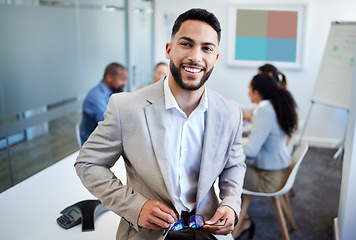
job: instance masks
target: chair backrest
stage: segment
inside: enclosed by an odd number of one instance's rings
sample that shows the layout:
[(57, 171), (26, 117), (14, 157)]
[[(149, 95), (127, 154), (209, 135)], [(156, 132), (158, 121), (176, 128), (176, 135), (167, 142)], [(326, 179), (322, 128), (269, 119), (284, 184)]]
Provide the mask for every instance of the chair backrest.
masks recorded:
[(287, 192), (293, 187), (296, 177), (298, 171), (303, 159), (306, 154), (308, 150), (309, 146), (307, 143), (303, 143), (300, 145), (293, 151), (292, 156), (292, 160), (291, 167), (292, 169), (287, 181), (284, 186), (280, 191), (284, 191)]
[(76, 130), (75, 128), (76, 132), (76, 136), (79, 147), (81, 148), (82, 144), (81, 145), (80, 130), (80, 123), (76, 123)]
[(276, 192), (272, 193), (253, 192), (246, 189), (243, 189), (243, 194), (246, 194), (258, 196), (277, 196), (282, 195), (290, 191), (294, 184), (297, 173), (299, 169), (301, 163), (304, 158), (305, 154), (306, 154), (309, 147), (308, 143), (303, 143), (297, 147), (296, 148), (293, 152), (292, 155), (292, 160), (291, 169), (292, 169), (286, 182), (282, 189)]
[(303, 124), (303, 122), (304, 121), (300, 120), (298, 122), (298, 128), (296, 130), (292, 135), (287, 141), (287, 147), (289, 154), (292, 154), (293, 152), (294, 147), (297, 143), (297, 137), (300, 137), (300, 133), (299, 135), (301, 128), (302, 130)]
[(297, 134), (295, 133), (294, 132), (290, 138), (288, 138), (287, 142), (287, 146), (288, 152), (291, 156), (292, 155), (294, 147), (296, 143)]

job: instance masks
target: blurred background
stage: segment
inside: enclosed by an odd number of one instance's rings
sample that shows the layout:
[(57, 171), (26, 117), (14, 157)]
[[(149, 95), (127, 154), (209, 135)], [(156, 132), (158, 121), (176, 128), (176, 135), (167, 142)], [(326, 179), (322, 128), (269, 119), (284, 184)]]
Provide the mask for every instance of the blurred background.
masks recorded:
[(42, 1), (34, 0), (23, 0), (21, 1), (0, 1), (0, 148), (0, 193), (79, 149), (75, 133), (76, 124), (80, 122), (82, 102), (88, 91), (99, 83), (102, 78), (106, 65), (111, 62), (119, 62), (128, 68), (130, 76), (125, 91), (131, 91), (151, 81), (154, 64), (153, 53), (153, 1), (95, 0)]

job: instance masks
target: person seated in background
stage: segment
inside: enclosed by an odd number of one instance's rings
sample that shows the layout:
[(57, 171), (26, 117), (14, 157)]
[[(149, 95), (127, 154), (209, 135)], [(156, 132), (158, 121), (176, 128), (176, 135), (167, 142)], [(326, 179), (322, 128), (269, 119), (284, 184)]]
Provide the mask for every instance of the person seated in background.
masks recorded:
[(151, 84), (153, 84), (157, 82), (164, 77), (168, 75), (169, 69), (168, 64), (164, 62), (159, 62), (155, 67), (153, 73), (153, 78), (151, 82)]
[(109, 100), (110, 96), (114, 93), (122, 92), (127, 83), (128, 73), (127, 69), (122, 65), (118, 63), (111, 63), (106, 67), (102, 81), (101, 80), (99, 84), (89, 91), (83, 103), (82, 119), (80, 126), (80, 136), (82, 146), (97, 126), (98, 122), (104, 119), (103, 115), (106, 110)]
[[(296, 108), (296, 103), (289, 91), (279, 87), (271, 76), (264, 74), (257, 74), (251, 81), (249, 87), (249, 96), (252, 102), (257, 104), (250, 134), (243, 143), (243, 150), (246, 156), (246, 160), (247, 168), (243, 188), (253, 191), (260, 192), (275, 192), (282, 188), (286, 181), (290, 172), (291, 157), (286, 145), (286, 141), (293, 133), (297, 129), (298, 119)], [(248, 218), (242, 219), (243, 223), (237, 235), (238, 236), (250, 229), (254, 229), (254, 223)]]
[[(168, 64), (164, 62), (160, 62), (158, 63), (157, 63), (153, 71), (153, 79), (151, 80), (151, 84), (153, 84), (157, 82), (164, 77), (168, 75), (169, 69)], [(142, 85), (140, 88), (146, 87), (148, 85)]]
[[(259, 67), (258, 70), (258, 74), (266, 74), (273, 78), (277, 84), (280, 88), (287, 89), (287, 81), (286, 76), (273, 65), (271, 64), (266, 64), (264, 65)], [(252, 120), (253, 112), (253, 107), (249, 109), (245, 108), (243, 110), (243, 120), (249, 122), (253, 121)]]
[(267, 74), (272, 77), (280, 88), (287, 89), (287, 81), (286, 76), (273, 65), (271, 64), (266, 64), (258, 68), (258, 74)]

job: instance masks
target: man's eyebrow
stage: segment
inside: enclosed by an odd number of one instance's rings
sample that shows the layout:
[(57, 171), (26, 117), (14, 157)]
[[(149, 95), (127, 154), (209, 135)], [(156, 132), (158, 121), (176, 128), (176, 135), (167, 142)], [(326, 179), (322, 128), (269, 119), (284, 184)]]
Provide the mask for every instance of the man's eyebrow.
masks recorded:
[(207, 45), (215, 47), (217, 46), (212, 42), (205, 42), (201, 44), (203, 45)]
[(184, 40), (194, 43), (194, 40), (188, 37), (183, 36), (178, 39), (180, 40)]
[[(184, 40), (188, 41), (192, 43), (194, 43), (196, 42), (192, 39), (188, 37), (184, 36), (183, 36), (178, 39), (180, 40)], [(203, 42), (202, 45), (207, 45), (216, 47), (216, 45), (212, 42)]]

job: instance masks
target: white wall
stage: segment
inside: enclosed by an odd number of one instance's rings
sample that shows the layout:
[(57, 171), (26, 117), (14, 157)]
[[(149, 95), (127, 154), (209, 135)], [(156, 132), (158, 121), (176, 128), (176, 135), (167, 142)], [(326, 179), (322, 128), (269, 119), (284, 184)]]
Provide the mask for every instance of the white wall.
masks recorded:
[[(254, 3), (272, 4), (276, 6), (288, 4), (296, 4), (305, 3), (307, 7), (305, 26), (304, 57), (304, 69), (296, 71), (286, 70), (280, 69), (286, 74), (289, 88), (296, 100), (299, 107), (300, 118), (305, 122), (310, 106), (310, 101), (313, 91), (332, 20), (333, 21), (356, 21), (356, 1), (352, 0), (307, 0), (303, 1), (293, 0), (281, 0), (272, 2), (268, 0), (252, 0), (248, 1), (236, 0), (182, 0), (178, 1), (170, 0), (155, 0), (155, 51), (156, 61), (160, 61), (165, 59), (165, 46), (167, 39), (167, 27), (165, 26), (164, 15), (169, 14), (177, 16), (186, 10), (195, 7), (204, 8), (214, 13), (220, 21), (222, 26), (222, 38), (220, 48), (219, 46), (220, 57), (215, 68), (214, 72), (208, 82), (208, 86), (219, 92), (226, 97), (231, 98), (237, 101), (242, 105), (246, 105), (250, 103), (247, 93), (249, 81), (256, 72), (255, 68), (246, 68), (230, 67), (227, 65), (228, 37), (227, 31), (229, 27), (228, 16), (228, 8), (229, 4)], [(344, 137), (347, 123), (347, 112), (343, 110), (333, 108), (319, 104), (314, 104), (305, 134), (304, 139), (315, 145), (335, 147)]]
[[(336, 223), (334, 226), (335, 240), (346, 240), (355, 238), (355, 234), (356, 198), (356, 189), (354, 185), (356, 181), (356, 96), (354, 93), (351, 97), (350, 115), (347, 130), (347, 134), (345, 144), (345, 152), (343, 162), (342, 180), (341, 185), (339, 204), (339, 209)], [(356, 90), (356, 71), (353, 78), (352, 89), (353, 94)]]

